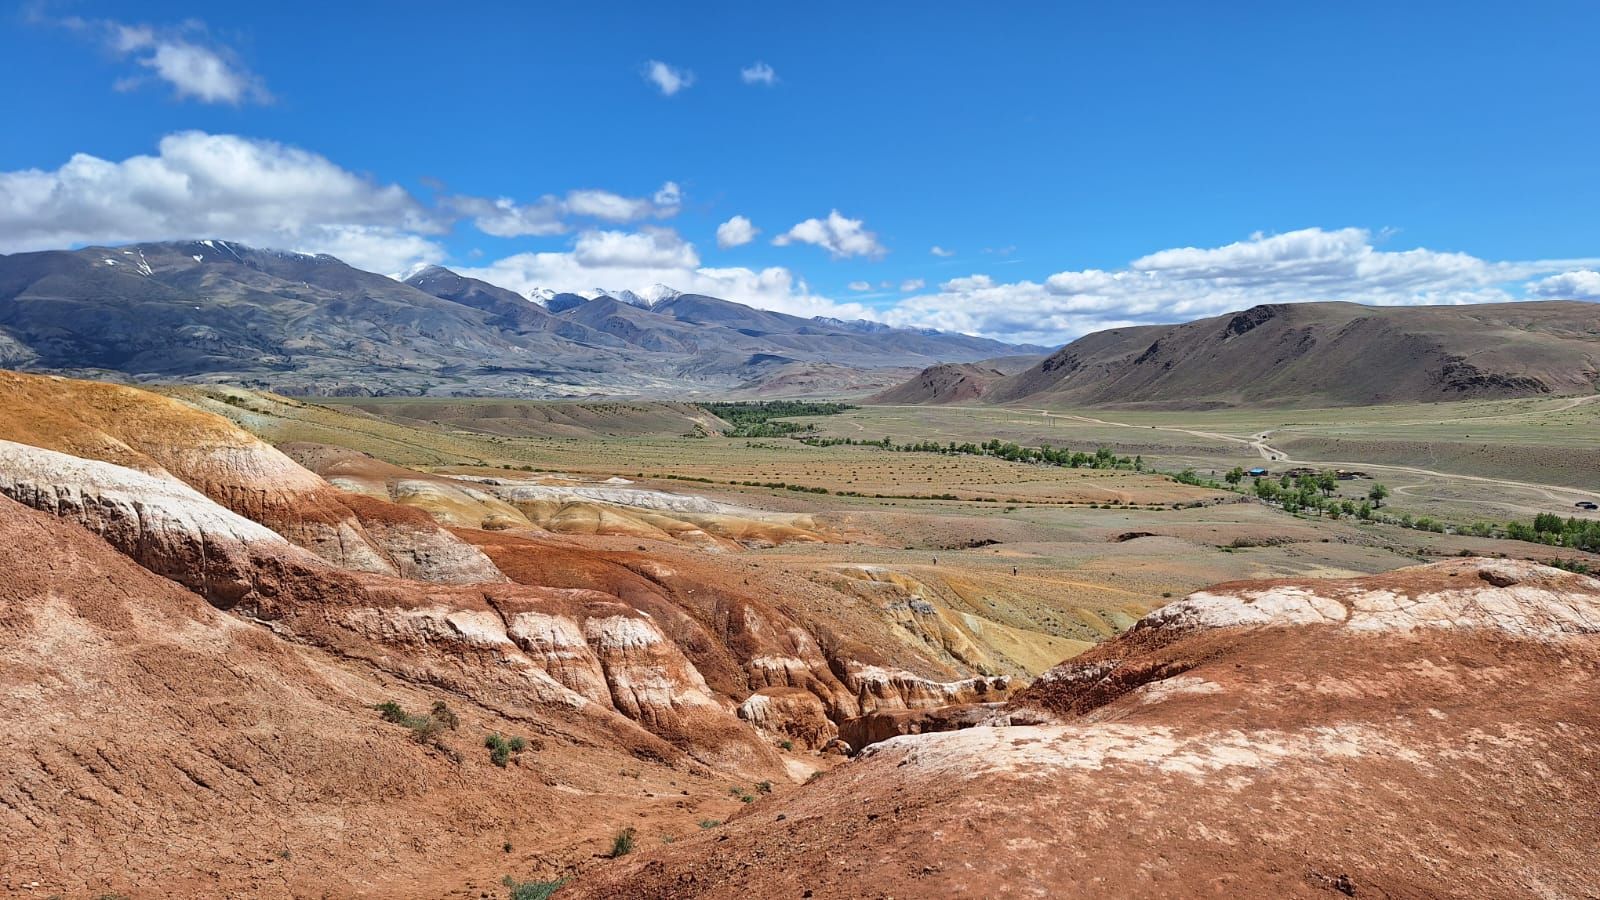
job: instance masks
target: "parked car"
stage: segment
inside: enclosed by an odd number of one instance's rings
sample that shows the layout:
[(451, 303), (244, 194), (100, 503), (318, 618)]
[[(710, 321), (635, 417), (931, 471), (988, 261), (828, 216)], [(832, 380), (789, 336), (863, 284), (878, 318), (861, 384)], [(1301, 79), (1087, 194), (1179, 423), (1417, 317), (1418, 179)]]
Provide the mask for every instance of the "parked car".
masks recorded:
[(1590, 501), (1580, 501), (1575, 504), (1576, 508), (1587, 510), (1595, 510), (1600, 509), (1600, 505), (1598, 505), (1594, 502)]

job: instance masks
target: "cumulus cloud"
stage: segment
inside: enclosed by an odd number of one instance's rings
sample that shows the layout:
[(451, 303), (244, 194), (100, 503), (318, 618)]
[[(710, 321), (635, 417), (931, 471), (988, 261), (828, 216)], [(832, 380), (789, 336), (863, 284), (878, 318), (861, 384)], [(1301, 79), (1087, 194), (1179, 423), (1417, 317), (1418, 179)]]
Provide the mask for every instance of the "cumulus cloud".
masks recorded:
[(694, 84), (694, 75), (691, 71), (679, 69), (658, 60), (651, 60), (646, 63), (643, 73), (645, 79), (655, 85), (664, 96), (672, 96)]
[(873, 286), (870, 282), (857, 280), (847, 283), (847, 288), (852, 291), (859, 292), (864, 292), (872, 290)]
[(322, 155), (272, 141), (188, 130), (163, 137), (155, 153), (113, 161), (80, 152), (55, 170), (27, 169), (0, 173), (0, 252), (167, 239), (221, 238), (259, 246), (330, 253), (360, 267), (378, 272), (400, 272), (419, 262), (441, 262), (448, 255), (437, 239), (461, 219), (469, 219), (480, 231), (498, 237), (547, 236), (565, 233), (581, 220), (620, 224), (677, 215), (684, 197), (679, 184), (669, 181), (648, 197), (630, 197), (599, 189), (576, 190), (523, 204), (512, 200), (445, 195), (429, 206), (399, 185), (382, 183), (347, 170)]
[(786, 268), (701, 267), (695, 247), (668, 228), (649, 228), (638, 232), (590, 231), (578, 235), (569, 251), (522, 253), (500, 259), (484, 267), (459, 269), (461, 273), (526, 294), (536, 288), (578, 292), (600, 288), (642, 291), (659, 282), (683, 291), (720, 297), (762, 308), (806, 316), (825, 315), (846, 318), (867, 318), (872, 312), (857, 304), (836, 302), (813, 292), (804, 280)]
[(143, 24), (127, 24), (115, 21), (68, 18), (57, 23), (99, 41), (113, 56), (133, 62), (144, 71), (119, 78), (113, 85), (119, 91), (135, 90), (152, 80), (168, 83), (178, 98), (234, 105), (271, 102), (272, 98), (263, 81), (246, 67), (232, 49), (212, 39), (203, 23), (193, 19), (180, 26), (164, 28)]
[(1541, 298), (1589, 300), (1600, 301), (1600, 271), (1582, 269), (1550, 276), (1531, 282), (1528, 286), (1528, 293)]
[(569, 192), (564, 208), (569, 214), (620, 223), (634, 221), (652, 216), (667, 217), (677, 213), (681, 200), (681, 191), (676, 183), (668, 182), (650, 198), (627, 198), (609, 191), (592, 189)]
[(655, 193), (651, 199), (658, 208), (675, 210), (682, 204), (683, 194), (681, 187), (675, 181), (667, 181)]
[(937, 245), (930, 247), (930, 253), (935, 256), (945, 258), (953, 256), (955, 251)]
[(493, 199), (465, 196), (447, 197), (443, 204), (454, 213), (470, 218), (476, 228), (489, 235), (506, 238), (524, 236), (545, 236), (565, 233), (569, 229), (564, 219), (565, 203), (560, 197), (547, 196), (531, 204), (519, 204), (510, 198), (504, 197)]
[(494, 199), (466, 196), (448, 196), (442, 203), (448, 210), (471, 219), (479, 230), (496, 237), (546, 236), (564, 233), (569, 230), (568, 218), (590, 218), (612, 223), (626, 223), (648, 218), (667, 218), (677, 214), (681, 207), (682, 189), (674, 182), (668, 181), (650, 197), (628, 197), (604, 190), (588, 189), (570, 191), (564, 196), (546, 195), (531, 203), (522, 204), (505, 197)]
[(760, 230), (754, 226), (750, 219), (740, 215), (736, 215), (718, 226), (716, 230), (716, 237), (718, 246), (724, 249), (745, 245), (753, 241)]
[(878, 241), (876, 234), (865, 229), (863, 220), (847, 218), (833, 209), (825, 219), (811, 218), (796, 224), (787, 232), (773, 239), (773, 245), (784, 246), (794, 243), (811, 244), (825, 249), (836, 258), (859, 256), (878, 258), (888, 252)]
[(1213, 248), (1179, 247), (1142, 256), (1120, 270), (1062, 270), (1039, 282), (1028, 280), (1001, 282), (982, 272), (943, 282), (934, 293), (909, 298), (885, 313), (889, 322), (1054, 344), (1096, 330), (1127, 325), (1187, 321), (1265, 303), (1341, 300), (1378, 305), (1404, 305), (1504, 301), (1518, 299), (1517, 285), (1537, 276), (1549, 276), (1526, 286), (1529, 294), (1540, 296), (1572, 295), (1590, 283), (1582, 271), (1568, 271), (1587, 261), (1494, 262), (1461, 253), (1416, 249), (1392, 251), (1380, 249), (1367, 229), (1307, 229), (1274, 235), (1256, 234), (1243, 241)]
[(926, 283), (924, 279), (909, 279), (902, 281), (899, 287), (900, 291), (907, 293), (920, 290), (924, 288)]
[(588, 268), (672, 269), (691, 269), (699, 266), (700, 261), (693, 245), (685, 241), (671, 228), (646, 228), (638, 232), (588, 231), (578, 236), (572, 256), (579, 265)]
[(758, 61), (749, 66), (741, 68), (741, 79), (746, 84), (759, 84), (767, 86), (776, 84), (777, 78), (774, 68), (765, 62)]
[(157, 154), (133, 156), (119, 162), (79, 153), (55, 170), (27, 169), (0, 173), (0, 249), (10, 252), (90, 244), (205, 237), (223, 238), (263, 246), (333, 253), (362, 268), (394, 272), (415, 261), (444, 259), (443, 247), (423, 235), (442, 234), (447, 224), (401, 186), (376, 182), (347, 170), (318, 154), (270, 141), (191, 131), (168, 135), (160, 141)]

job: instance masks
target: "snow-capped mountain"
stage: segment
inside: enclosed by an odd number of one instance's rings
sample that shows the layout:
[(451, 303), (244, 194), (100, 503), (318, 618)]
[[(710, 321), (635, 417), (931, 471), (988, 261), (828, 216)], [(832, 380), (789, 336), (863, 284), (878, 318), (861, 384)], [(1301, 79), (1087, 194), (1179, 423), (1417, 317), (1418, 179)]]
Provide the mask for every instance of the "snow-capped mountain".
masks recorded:
[(856, 332), (873, 334), (893, 331), (895, 327), (882, 323), (864, 319), (846, 320), (825, 316), (816, 316), (812, 319), (820, 324), (834, 327), (848, 329)]
[(588, 299), (607, 297), (644, 309), (651, 309), (657, 304), (679, 297), (682, 293), (664, 284), (657, 283), (641, 291), (636, 292), (629, 289), (616, 289), (596, 288), (586, 291), (574, 292)]
[[(481, 393), (504, 394), (588, 391), (650, 394), (681, 389), (681, 378), (708, 389), (730, 390), (760, 383), (787, 366), (811, 379), (820, 364), (828, 371), (927, 367), (944, 361), (969, 362), (1030, 351), (980, 338), (828, 324), (664, 286), (599, 292), (610, 298), (596, 301), (550, 289), (522, 293), (436, 266), (420, 267), (402, 281), (351, 267), (330, 256), (258, 248), (212, 239), (0, 255), (0, 360), (16, 360), (38, 370), (101, 369), (140, 378), (234, 380), (297, 394)], [(846, 373), (841, 383), (855, 384), (859, 376)]]

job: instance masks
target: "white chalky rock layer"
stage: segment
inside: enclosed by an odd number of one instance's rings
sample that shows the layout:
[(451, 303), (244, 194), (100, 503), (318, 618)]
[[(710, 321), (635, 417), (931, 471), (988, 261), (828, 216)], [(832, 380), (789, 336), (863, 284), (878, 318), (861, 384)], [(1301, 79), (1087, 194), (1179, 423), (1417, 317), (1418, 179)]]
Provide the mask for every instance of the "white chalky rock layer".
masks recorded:
[(753, 512), (728, 506), (701, 496), (674, 494), (652, 490), (593, 486), (499, 485), (493, 488), (494, 492), (511, 503), (542, 501), (568, 502), (585, 501), (665, 512), (717, 514), (753, 514)]
[(155, 573), (175, 580), (218, 604), (229, 607), (254, 591), (252, 554), (302, 554), (311, 565), (317, 561), (272, 530), (228, 510), (177, 479), (8, 441), (0, 441), (0, 493), (31, 507), (80, 523)]
[(1525, 638), (1551, 638), (1563, 635), (1600, 633), (1600, 581), (1532, 563), (1506, 560), (1466, 560), (1418, 568), (1415, 587), (1389, 583), (1381, 576), (1371, 579), (1200, 591), (1148, 614), (1138, 627), (1187, 627), (1210, 628), (1241, 626), (1338, 625), (1352, 630), (1404, 632), (1423, 628), (1490, 629)]

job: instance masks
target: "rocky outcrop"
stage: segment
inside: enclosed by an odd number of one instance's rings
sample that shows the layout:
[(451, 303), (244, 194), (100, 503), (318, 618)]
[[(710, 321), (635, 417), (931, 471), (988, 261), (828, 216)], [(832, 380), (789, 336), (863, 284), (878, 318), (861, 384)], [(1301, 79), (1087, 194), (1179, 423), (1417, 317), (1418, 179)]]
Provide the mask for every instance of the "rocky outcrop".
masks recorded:
[[(1002, 697), (1010, 684), (1003, 676), (942, 681), (835, 652), (830, 655), (797, 621), (747, 600), (720, 599), (723, 635), (716, 639), (663, 589), (681, 576), (656, 563), (637, 563), (646, 579), (615, 592), (530, 585), (459, 587), (340, 570), (171, 477), (8, 442), (0, 445), (7, 496), (86, 526), (149, 568), (190, 587), (221, 607), (236, 609), (294, 636), (415, 679), (524, 708), (546, 704), (619, 716), (696, 759), (733, 771), (761, 772), (778, 766), (770, 745), (778, 738), (820, 747), (837, 735), (835, 722), (882, 709), (927, 709)], [(411, 536), (412, 554), (397, 556), (402, 571), (432, 574), (468, 567), (483, 551), (452, 556), (455, 544), (416, 541), (436, 532), (423, 526), (426, 514), (352, 496), (352, 509), (375, 503), (365, 518)], [(742, 671), (743, 682), (722, 673), (715, 691), (683, 649), (717, 644), (739, 649), (727, 663)], [(735, 707), (763, 688), (783, 698), (764, 721), (765, 739), (739, 720)], [(539, 552), (531, 544), (521, 544), (520, 554)], [(806, 692), (806, 701), (784, 690)]]
[(318, 444), (298, 443), (286, 445), (284, 450), (341, 489), (427, 512), (445, 526), (490, 530), (633, 537), (683, 543), (714, 550), (737, 550), (743, 547), (767, 547), (796, 542), (818, 542), (832, 539), (809, 516), (772, 513), (729, 505), (705, 497), (632, 487), (620, 477), (598, 482), (557, 475), (495, 476), (446, 475), (420, 472), (389, 464), (357, 452)]
[(482, 551), (440, 526), (433, 518), (421, 510), (355, 495), (340, 497), (341, 503), (355, 513), (367, 536), (384, 551), (395, 574), (403, 578), (447, 584), (469, 584), (503, 582), (507, 580)]
[(1422, 569), (1356, 579), (1314, 582), (1294, 581), (1224, 585), (1202, 591), (1150, 613), (1139, 625), (1144, 628), (1215, 628), (1249, 625), (1336, 625), (1359, 631), (1408, 631), (1422, 628), (1491, 629), (1526, 638), (1600, 632), (1600, 611), (1594, 603), (1599, 581), (1526, 561), (1475, 559), (1442, 563)]
[(842, 722), (838, 730), (839, 737), (855, 750), (859, 751), (871, 745), (899, 736), (959, 730), (989, 723), (1003, 703), (971, 703), (927, 709), (905, 709), (876, 711)]
[[(659, 737), (682, 752), (734, 771), (764, 772), (778, 766), (769, 747), (737, 722), (730, 702), (713, 697), (699, 673), (644, 615), (608, 595), (592, 592), (576, 618), (558, 617), (574, 605), (572, 595), (519, 586), (459, 588), (340, 570), (269, 529), (229, 511), (176, 479), (0, 440), (0, 492), (18, 502), (80, 524), (151, 571), (174, 580), (216, 604), (274, 624), (283, 633), (372, 663), (408, 678), (452, 687), (463, 694), (532, 709), (547, 704), (617, 716)], [(579, 659), (561, 659), (572, 634), (580, 634), (587, 652)], [(553, 645), (542, 645), (535, 635), (538, 615), (553, 623)]]
[(388, 504), (363, 504), (359, 512), (346, 503), (341, 493), (276, 449), (220, 416), (189, 407), (175, 399), (123, 386), (0, 371), (0, 438), (114, 464), (156, 476), (176, 479), (241, 516), (268, 527), (343, 569), (457, 583), (504, 580), (482, 554), (424, 517), (412, 517)]
[(924, 678), (905, 671), (855, 663), (847, 660), (843, 662), (844, 672), (841, 678), (847, 686), (856, 692), (863, 711), (906, 709), (931, 709), (954, 705), (1003, 700), (1013, 687), (1010, 676), (980, 676), (947, 682)]
[[(473, 672), (456, 653), (460, 682), (477, 683), (477, 694), (462, 691), (442, 664), (429, 673), (396, 640), (383, 667), (368, 666), (365, 656), (330, 653), (300, 638), (281, 620), (268, 626), (216, 609), (188, 589), (148, 570), (79, 524), (0, 497), (0, 719), (7, 724), (0, 751), (0, 897), (445, 897), (475, 883), (498, 892), (506, 870), (525, 871), (532, 853), (556, 866), (588, 864), (623, 825), (654, 830), (685, 821), (685, 807), (727, 805), (731, 773), (707, 771), (664, 742), (592, 707), (514, 702), (510, 677), (496, 684), (485, 673), (515, 668), (512, 656)], [(372, 706), (386, 700), (417, 717), (443, 702), (456, 725), (428, 734), (383, 719)], [(490, 624), (443, 609), (426, 626), (427, 641), (466, 642)], [(483, 745), (487, 734), (525, 738), (526, 749), (500, 768)], [(319, 559), (309, 563), (350, 579)], [(381, 616), (396, 628), (399, 609)], [(771, 770), (747, 779), (782, 777)], [(488, 658), (492, 641), (477, 644)]]
[(739, 707), (737, 715), (776, 742), (787, 742), (794, 747), (809, 750), (820, 750), (839, 736), (839, 729), (829, 717), (822, 701), (816, 694), (799, 688), (779, 687), (764, 687), (750, 695)]
[(80, 524), (151, 571), (180, 583), (221, 607), (229, 607), (255, 594), (258, 582), (255, 558), (302, 553), (273, 531), (223, 508), (176, 479), (7, 441), (0, 441), (0, 493), (19, 503)]
[[(1024, 889), (1051, 896), (1485, 896), (1584, 896), (1600, 878), (1600, 838), (1591, 827), (1595, 773), (1600, 770), (1600, 720), (1591, 689), (1600, 668), (1600, 581), (1535, 564), (1466, 558), (1357, 579), (1250, 582), (1213, 587), (1147, 616), (1139, 626), (1054, 669), (973, 728), (939, 714), (882, 712), (862, 717), (841, 735), (868, 744), (857, 758), (779, 802), (727, 823), (713, 844), (675, 845), (644, 860), (606, 868), (565, 889), (574, 897), (667, 896), (673, 886), (693, 882), (702, 898), (735, 898), (757, 892), (843, 899), (870, 891), (895, 896), (972, 896)], [(941, 853), (908, 860), (904, 848), (935, 846)], [(842, 845), (857, 849), (844, 867), (829, 852)]]

